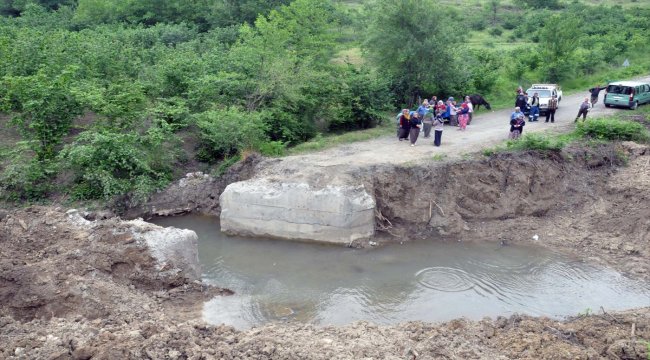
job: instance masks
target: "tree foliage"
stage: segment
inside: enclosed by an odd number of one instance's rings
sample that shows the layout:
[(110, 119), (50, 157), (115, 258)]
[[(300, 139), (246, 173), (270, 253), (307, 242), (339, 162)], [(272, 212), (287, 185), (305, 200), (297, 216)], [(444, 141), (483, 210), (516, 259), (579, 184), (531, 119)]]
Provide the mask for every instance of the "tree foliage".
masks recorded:
[(18, 129), (23, 137), (28, 140), (31, 148), (36, 154), (39, 161), (51, 159), (56, 156), (56, 148), (68, 132), (73, 120), (83, 112), (80, 104), (71, 92), (70, 87), (74, 73), (72, 69), (51, 77), (44, 71), (40, 71), (36, 74), (31, 76), (4, 76), (1, 87), (3, 95), (2, 102), (2, 109), (15, 113), (11, 121)]
[(544, 56), (544, 72), (550, 82), (557, 82), (570, 75), (574, 68), (574, 55), (580, 42), (581, 36), (578, 21), (567, 21), (562, 17), (558, 15), (554, 15), (549, 18), (541, 32), (540, 37), (540, 43)]
[(141, 201), (152, 191), (159, 189), (168, 184), (171, 173), (172, 152), (164, 148), (164, 137), (160, 137), (160, 132), (154, 130), (144, 135), (132, 131), (123, 133), (104, 130), (82, 132), (73, 143), (65, 147), (59, 157), (64, 167), (75, 175), (72, 180), (71, 195), (77, 199), (110, 199), (115, 196), (131, 193), (136, 201)]
[(447, 93), (457, 89), (459, 84), (468, 79), (462, 74), (463, 66), (450, 66), (458, 63), (459, 53), (464, 48), (459, 42), (458, 32), (452, 30), (449, 18), (432, 0), (378, 0), (371, 5), (371, 21), (368, 31), (368, 36), (364, 45), (375, 64), (391, 81), (393, 90), (401, 101), (411, 104), (421, 95), (438, 92)]
[[(647, 52), (650, 36), (650, 9), (584, 5), (581, 1), (562, 2), (562, 15), (572, 21), (560, 21), (554, 6), (560, 2), (527, 1), (518, 8), (501, 1), (489, 1), (471, 11), (433, 0), (367, 0), (365, 8), (331, 0), (192, 0), (0, 0), (0, 111), (9, 112), (22, 137), (18, 144), (0, 144), (0, 191), (17, 200), (34, 199), (59, 190), (54, 184), (64, 184), (64, 190), (78, 198), (105, 198), (129, 193), (142, 195), (163, 185), (183, 158), (175, 156), (179, 136), (199, 142), (198, 160), (212, 163), (235, 158), (248, 148), (275, 155), (322, 132), (364, 129), (380, 123), (386, 112), (398, 105), (414, 103), (419, 96), (458, 96), (478, 92), (491, 97), (518, 83), (565, 80), (595, 73), (620, 63), (630, 54)], [(483, 45), (473, 39), (471, 30), (495, 34)], [(505, 38), (522, 45), (504, 47), (495, 41)], [(342, 53), (360, 54), (343, 61)]]

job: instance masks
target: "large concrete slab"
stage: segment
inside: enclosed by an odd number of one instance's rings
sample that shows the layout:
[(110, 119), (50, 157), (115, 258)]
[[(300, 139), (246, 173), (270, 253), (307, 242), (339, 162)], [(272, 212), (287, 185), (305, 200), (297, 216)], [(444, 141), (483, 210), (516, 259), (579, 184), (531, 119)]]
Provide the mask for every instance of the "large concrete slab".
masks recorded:
[(221, 214), (221, 231), (231, 234), (253, 236), (267, 236), (295, 240), (309, 240), (332, 243), (349, 243), (355, 240), (368, 239), (374, 235), (374, 214), (376, 205), (373, 197), (368, 194), (363, 186), (327, 186), (323, 188), (315, 188), (305, 183), (273, 182), (262, 178), (229, 184), (220, 196)]

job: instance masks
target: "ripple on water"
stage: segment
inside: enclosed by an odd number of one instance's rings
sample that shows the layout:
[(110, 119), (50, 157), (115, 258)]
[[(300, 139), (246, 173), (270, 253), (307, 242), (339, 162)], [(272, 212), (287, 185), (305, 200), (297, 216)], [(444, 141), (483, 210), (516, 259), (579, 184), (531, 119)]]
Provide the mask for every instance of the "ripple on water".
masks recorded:
[(449, 267), (430, 267), (421, 270), (416, 273), (415, 276), (419, 284), (424, 287), (435, 290), (446, 292), (461, 292), (469, 290), (475, 286), (469, 274), (463, 270)]

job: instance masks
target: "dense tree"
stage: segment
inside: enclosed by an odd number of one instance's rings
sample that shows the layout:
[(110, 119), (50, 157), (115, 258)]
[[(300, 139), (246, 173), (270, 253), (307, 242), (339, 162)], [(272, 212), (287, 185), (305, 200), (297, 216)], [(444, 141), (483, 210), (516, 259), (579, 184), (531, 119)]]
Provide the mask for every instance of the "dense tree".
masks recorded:
[(562, 6), (559, 0), (521, 0), (522, 3), (531, 8), (536, 9), (546, 8), (551, 9), (557, 9), (561, 7)]
[(460, 48), (458, 33), (451, 28), (449, 18), (434, 0), (378, 0), (370, 6), (371, 22), (368, 31), (368, 38), (364, 45), (379, 70), (391, 79), (392, 87), (400, 101), (413, 104), (421, 94), (437, 92), (448, 93), (461, 87), (460, 84), (467, 81), (467, 77), (457, 55)]
[(4, 15), (17, 16), (21, 14), (30, 4), (36, 4), (48, 9), (56, 10), (64, 6), (75, 6), (78, 0), (0, 0), (0, 15)]
[(581, 39), (581, 33), (578, 21), (567, 21), (561, 16), (556, 14), (549, 18), (540, 33), (540, 45), (544, 55), (543, 69), (548, 81), (556, 82), (570, 76), (575, 68), (574, 55), (575, 54)]
[(239, 24), (243, 22), (252, 23), (258, 16), (267, 14), (271, 10), (290, 2), (286, 0), (273, 0), (269, 1), (253, 0), (234, 1), (230, 0), (197, 0), (193, 1), (173, 0), (79, 0), (76, 12), (75, 19), (80, 25), (89, 26), (105, 23), (124, 22), (135, 24), (151, 25), (161, 23), (188, 23), (196, 25), (202, 32), (209, 29)]

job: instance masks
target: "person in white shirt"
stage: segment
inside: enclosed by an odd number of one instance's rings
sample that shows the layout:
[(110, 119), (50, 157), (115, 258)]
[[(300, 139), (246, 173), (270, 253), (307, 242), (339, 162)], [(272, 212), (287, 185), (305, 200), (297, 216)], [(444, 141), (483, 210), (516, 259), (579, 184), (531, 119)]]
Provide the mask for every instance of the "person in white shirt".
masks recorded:
[(472, 104), (469, 96), (466, 96), (465, 99), (469, 109), (469, 113), (468, 111), (469, 116), (467, 124), (470, 125), (472, 120), (473, 114), (473, 104)]

